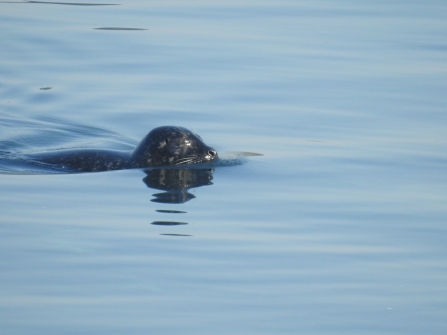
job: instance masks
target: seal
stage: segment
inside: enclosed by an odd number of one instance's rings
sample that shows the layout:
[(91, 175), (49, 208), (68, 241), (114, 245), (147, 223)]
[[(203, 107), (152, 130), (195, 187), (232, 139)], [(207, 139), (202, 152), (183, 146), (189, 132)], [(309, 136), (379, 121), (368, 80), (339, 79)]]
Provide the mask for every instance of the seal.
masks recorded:
[(43, 166), (53, 167), (70, 172), (95, 172), (126, 169), (173, 166), (211, 162), (219, 157), (216, 150), (206, 145), (198, 135), (183, 127), (169, 126), (162, 126), (154, 129), (147, 134), (131, 152), (89, 149), (59, 150), (48, 152), (32, 154), (26, 157), (30, 162)]

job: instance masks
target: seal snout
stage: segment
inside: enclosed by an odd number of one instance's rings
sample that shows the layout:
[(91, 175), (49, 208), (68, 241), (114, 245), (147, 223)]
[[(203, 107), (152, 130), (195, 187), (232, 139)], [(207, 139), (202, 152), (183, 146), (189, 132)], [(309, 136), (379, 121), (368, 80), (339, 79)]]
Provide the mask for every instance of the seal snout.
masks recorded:
[(213, 149), (209, 148), (205, 157), (206, 160), (213, 160), (217, 158), (218, 156), (217, 151)]

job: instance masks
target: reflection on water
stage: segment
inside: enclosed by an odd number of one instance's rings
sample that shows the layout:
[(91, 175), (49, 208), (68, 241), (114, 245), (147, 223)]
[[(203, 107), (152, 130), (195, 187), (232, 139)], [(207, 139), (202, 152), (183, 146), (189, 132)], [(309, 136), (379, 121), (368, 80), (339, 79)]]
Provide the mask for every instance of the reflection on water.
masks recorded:
[(140, 31), (147, 30), (149, 29), (139, 28), (135, 28), (117, 27), (101, 27), (97, 28), (93, 28), (93, 29), (98, 30), (111, 30), (128, 31)]
[[(104, 137), (104, 142), (111, 142), (110, 147), (114, 146), (118, 150), (122, 149), (126, 150), (134, 146), (131, 141), (112, 132), (92, 127), (54, 120), (50, 118), (40, 119), (37, 123), (32, 119), (24, 121), (16, 120), (14, 115), (0, 120), (0, 124), (9, 129), (27, 129), (28, 133), (18, 136), (13, 132), (2, 132), (0, 138), (0, 173), (5, 174), (60, 174), (74, 171), (63, 171), (57, 165), (49, 164), (38, 164), (34, 161), (28, 159), (27, 152), (51, 150), (55, 142), (60, 143), (68, 140), (68, 144), (62, 145), (69, 149), (72, 145), (70, 140), (75, 139), (83, 144), (89, 137), (95, 144)], [(245, 156), (253, 156), (258, 154), (243, 152), (226, 153), (212, 164), (192, 165), (177, 167), (173, 166), (162, 168), (149, 168), (141, 171), (145, 173), (143, 180), (144, 184), (151, 189), (162, 191), (156, 192), (151, 191), (153, 203), (173, 205), (183, 204), (196, 198), (191, 189), (212, 184), (214, 169), (218, 167), (236, 166), (245, 163)], [(152, 224), (156, 226), (172, 227), (188, 225), (188, 219), (183, 218), (180, 220), (168, 218), (154, 218)], [(169, 209), (155, 209), (160, 215), (173, 214), (188, 214), (185, 210)], [(42, 143), (42, 137), (49, 143)], [(81, 144), (81, 148), (88, 145)], [(24, 143), (23, 139), (28, 139)]]
[(152, 194), (156, 198), (151, 200), (153, 202), (173, 204), (181, 204), (195, 198), (195, 196), (188, 192), (189, 189), (213, 184), (212, 183), (214, 169), (210, 168), (163, 168), (161, 169), (144, 170), (147, 175), (143, 180), (147, 187), (164, 191), (163, 193)]
[(187, 225), (189, 223), (184, 222), (166, 221), (155, 221), (150, 224), (154, 225), (169, 226), (183, 225)]
[(172, 210), (156, 210), (156, 212), (165, 213), (175, 214), (179, 214), (188, 213), (184, 211)]
[[(445, 334), (447, 261), (445, 249), (447, 212), (445, 78), (447, 1), (339, 1), (128, 1), (120, 6), (105, 6), (119, 0), (43, 0), (8, 4), (0, 1), (1, 48), (0, 53), (0, 312), (1, 334), (217, 334), (329, 334)], [(209, 167), (215, 168), (220, 182), (211, 179), (213, 170), (162, 170), (72, 174), (32, 165), (20, 156), (56, 149), (96, 149), (130, 152), (149, 128), (174, 122), (212, 138), (219, 151), (242, 150)], [(147, 32), (92, 28), (150, 28)], [(193, 189), (214, 181), (213, 188)], [(259, 159), (252, 152), (263, 152), (267, 157)]]
[(58, 2), (38, 1), (25, 1), (23, 2), (8, 2), (11, 3), (22, 3), (41, 4), (45, 4), (62, 5), (81, 6), (110, 6), (121, 5), (119, 4), (114, 4), (94, 3), (74, 3), (62, 2)]
[(182, 234), (168, 233), (164, 233), (159, 235), (168, 236), (174, 236), (185, 237), (194, 236), (192, 235), (186, 234)]
[[(191, 167), (189, 168), (165, 168), (144, 170), (147, 176), (142, 180), (148, 187), (164, 191), (163, 193), (159, 193), (153, 194), (154, 198), (151, 202), (170, 204), (181, 204), (195, 198), (194, 194), (188, 193), (189, 189), (213, 184), (212, 182), (214, 169), (210, 168), (197, 168)], [(170, 220), (166, 221), (154, 221), (151, 225), (166, 226), (173, 226), (186, 225), (189, 223), (183, 222), (179, 222)], [(185, 214), (185, 211), (173, 210), (155, 210), (158, 212), (168, 214)], [(160, 235), (179, 236), (191, 236), (180, 234), (162, 234)]]

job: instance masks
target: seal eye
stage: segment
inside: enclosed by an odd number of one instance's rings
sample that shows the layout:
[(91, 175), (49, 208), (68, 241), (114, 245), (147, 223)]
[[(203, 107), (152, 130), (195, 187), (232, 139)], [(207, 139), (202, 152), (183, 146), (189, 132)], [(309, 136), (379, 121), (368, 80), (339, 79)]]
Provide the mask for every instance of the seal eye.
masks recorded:
[(208, 154), (211, 158), (215, 158), (213, 157), (217, 156), (217, 152), (214, 150), (210, 150), (209, 149)]

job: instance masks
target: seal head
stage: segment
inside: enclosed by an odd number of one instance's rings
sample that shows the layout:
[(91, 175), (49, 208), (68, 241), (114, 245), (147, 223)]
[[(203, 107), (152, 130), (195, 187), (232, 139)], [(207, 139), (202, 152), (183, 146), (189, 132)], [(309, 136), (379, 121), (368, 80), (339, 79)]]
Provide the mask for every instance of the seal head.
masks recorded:
[(130, 168), (139, 168), (191, 164), (195, 164), (209, 162), (215, 160), (218, 156), (217, 151), (206, 145), (198, 135), (183, 127), (163, 126), (154, 129), (143, 138), (131, 154), (127, 166)]

